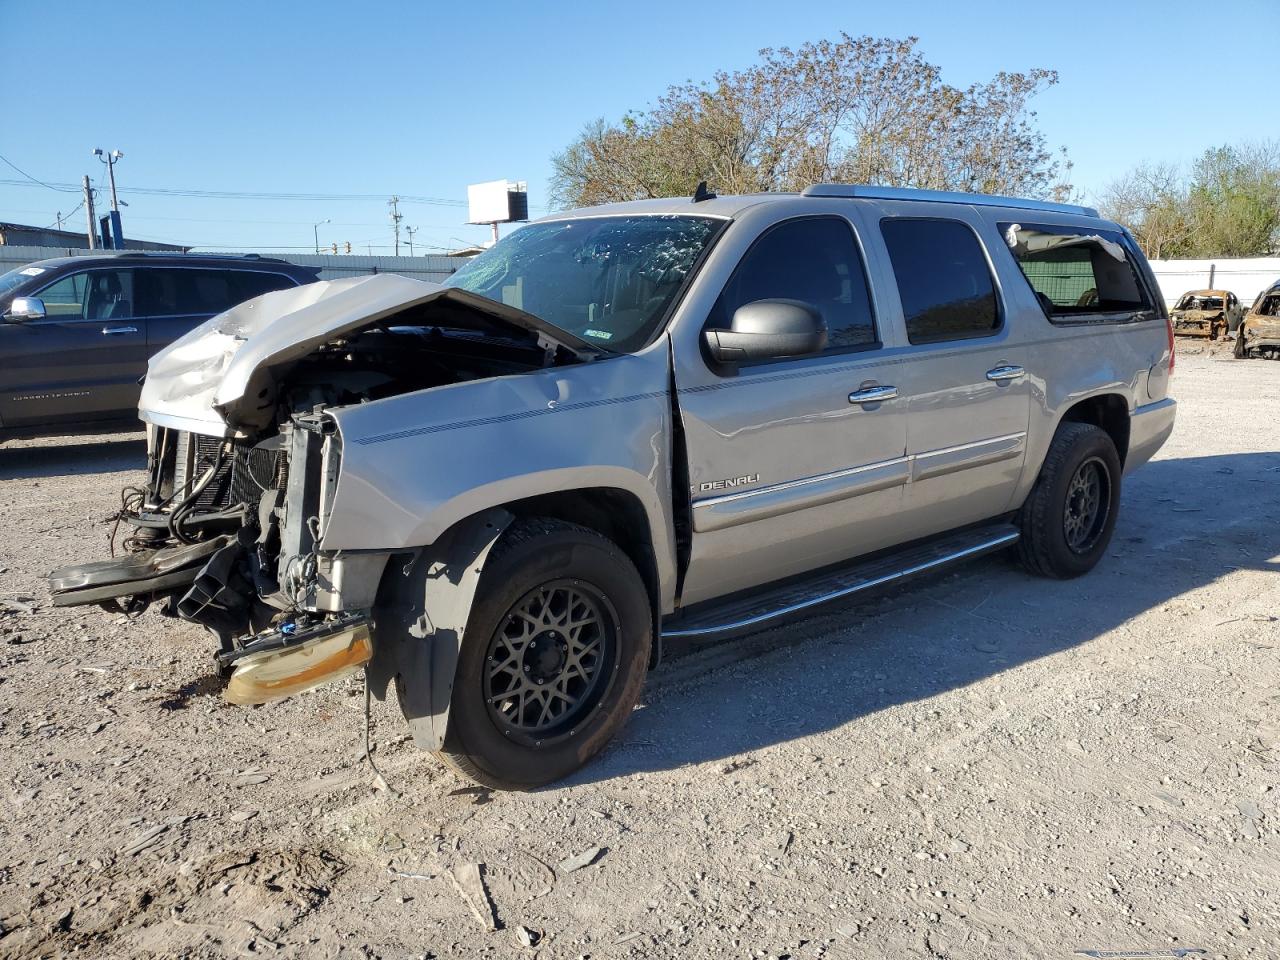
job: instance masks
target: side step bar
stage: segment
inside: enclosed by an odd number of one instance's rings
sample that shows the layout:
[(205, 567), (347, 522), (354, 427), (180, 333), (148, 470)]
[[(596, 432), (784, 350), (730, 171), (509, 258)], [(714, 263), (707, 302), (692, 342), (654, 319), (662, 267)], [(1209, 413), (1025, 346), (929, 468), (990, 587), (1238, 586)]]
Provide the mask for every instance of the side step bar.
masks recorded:
[(764, 628), (832, 601), (845, 598), (1007, 547), (1019, 540), (1019, 531), (1011, 524), (998, 524), (952, 534), (887, 555), (822, 573), (811, 579), (753, 593), (747, 597), (667, 620), (661, 633), (664, 640), (701, 641), (724, 638)]

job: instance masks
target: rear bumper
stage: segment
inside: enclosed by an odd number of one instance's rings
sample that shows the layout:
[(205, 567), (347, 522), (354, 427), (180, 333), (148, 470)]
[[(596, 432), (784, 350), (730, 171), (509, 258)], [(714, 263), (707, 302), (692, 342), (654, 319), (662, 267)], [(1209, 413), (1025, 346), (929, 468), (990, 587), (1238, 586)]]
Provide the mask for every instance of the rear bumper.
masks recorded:
[(1138, 406), (1133, 412), (1130, 419), (1130, 436), (1129, 449), (1125, 462), (1125, 473), (1129, 472), (1147, 462), (1167, 440), (1173, 429), (1177, 405), (1174, 399), (1167, 398), (1147, 404)]

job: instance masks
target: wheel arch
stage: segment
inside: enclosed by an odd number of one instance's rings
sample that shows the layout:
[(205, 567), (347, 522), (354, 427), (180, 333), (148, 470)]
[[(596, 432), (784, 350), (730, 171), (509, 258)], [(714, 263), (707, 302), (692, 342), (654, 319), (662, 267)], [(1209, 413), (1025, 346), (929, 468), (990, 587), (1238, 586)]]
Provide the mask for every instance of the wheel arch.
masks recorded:
[(1123, 470), (1129, 448), (1130, 436), (1130, 418), (1129, 405), (1123, 395), (1118, 393), (1099, 393), (1077, 401), (1065, 410), (1058, 424), (1070, 422), (1089, 423), (1102, 429), (1112, 438)]
[(618, 487), (586, 487), (541, 494), (506, 503), (502, 508), (518, 518), (546, 517), (577, 524), (596, 531), (619, 547), (634, 564), (644, 583), (650, 599), (654, 632), (650, 667), (656, 666), (661, 657), (661, 624), (663, 601), (663, 587), (651, 523), (644, 505), (633, 492)]
[[(394, 618), (411, 624), (408, 637), (377, 637), (370, 676), (371, 690), (382, 700), (389, 682), (396, 680), (399, 698), (416, 743), (426, 750), (440, 750), (447, 732), (449, 702), (470, 609), (488, 554), (511, 523), (522, 518), (544, 517), (569, 522), (594, 530), (618, 546), (636, 566), (647, 591), (654, 621), (649, 667), (657, 666), (661, 656), (661, 580), (648, 511), (635, 493), (616, 487), (588, 487), (533, 495), (494, 506), (456, 521), (432, 545), (393, 556), (385, 568), (377, 605), (383, 610), (399, 608)], [(426, 596), (411, 588), (417, 579), (409, 575), (416, 566), (438, 564), (446, 575), (426, 578)]]

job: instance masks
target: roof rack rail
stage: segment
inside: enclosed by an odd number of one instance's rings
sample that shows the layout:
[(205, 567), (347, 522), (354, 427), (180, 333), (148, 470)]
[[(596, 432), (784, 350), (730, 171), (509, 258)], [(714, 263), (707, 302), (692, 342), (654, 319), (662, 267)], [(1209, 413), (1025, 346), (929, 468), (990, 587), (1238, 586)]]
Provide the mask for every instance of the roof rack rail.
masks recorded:
[(894, 200), (917, 200), (985, 206), (995, 206), (1071, 214), (1098, 218), (1100, 213), (1094, 208), (1078, 205), (1030, 199), (1024, 199), (984, 194), (853, 184), (819, 183), (805, 188), (801, 195), (807, 197), (837, 197)]
[(148, 251), (134, 250), (112, 251), (101, 251), (101, 253), (124, 257), (137, 257), (141, 258), (156, 257), (167, 257), (200, 258), (230, 260), (248, 260), (275, 263), (285, 263), (290, 262), (281, 258), (275, 257), (267, 257), (257, 253), (228, 253), (180, 251)]

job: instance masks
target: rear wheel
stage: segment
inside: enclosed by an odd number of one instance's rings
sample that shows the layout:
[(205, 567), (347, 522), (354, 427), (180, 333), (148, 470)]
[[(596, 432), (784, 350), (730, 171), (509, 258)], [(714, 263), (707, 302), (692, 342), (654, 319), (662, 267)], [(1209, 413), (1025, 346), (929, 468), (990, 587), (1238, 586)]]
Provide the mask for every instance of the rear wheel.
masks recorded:
[(1059, 427), (1038, 478), (1017, 519), (1022, 534), (1018, 546), (1021, 561), (1028, 570), (1039, 575), (1063, 579), (1084, 575), (1098, 563), (1110, 542), (1119, 506), (1121, 479), (1120, 460), (1110, 436), (1098, 426), (1082, 423), (1064, 423)]
[(451, 699), (449, 727), (441, 757), (458, 772), (477, 783), (501, 789), (531, 788), (562, 778), (590, 760), (625, 723), (638, 700), (644, 680), (654, 628), (648, 594), (636, 568), (615, 544), (590, 529), (552, 519), (528, 519), (515, 522), (495, 547), (484, 569), (469, 620)]

